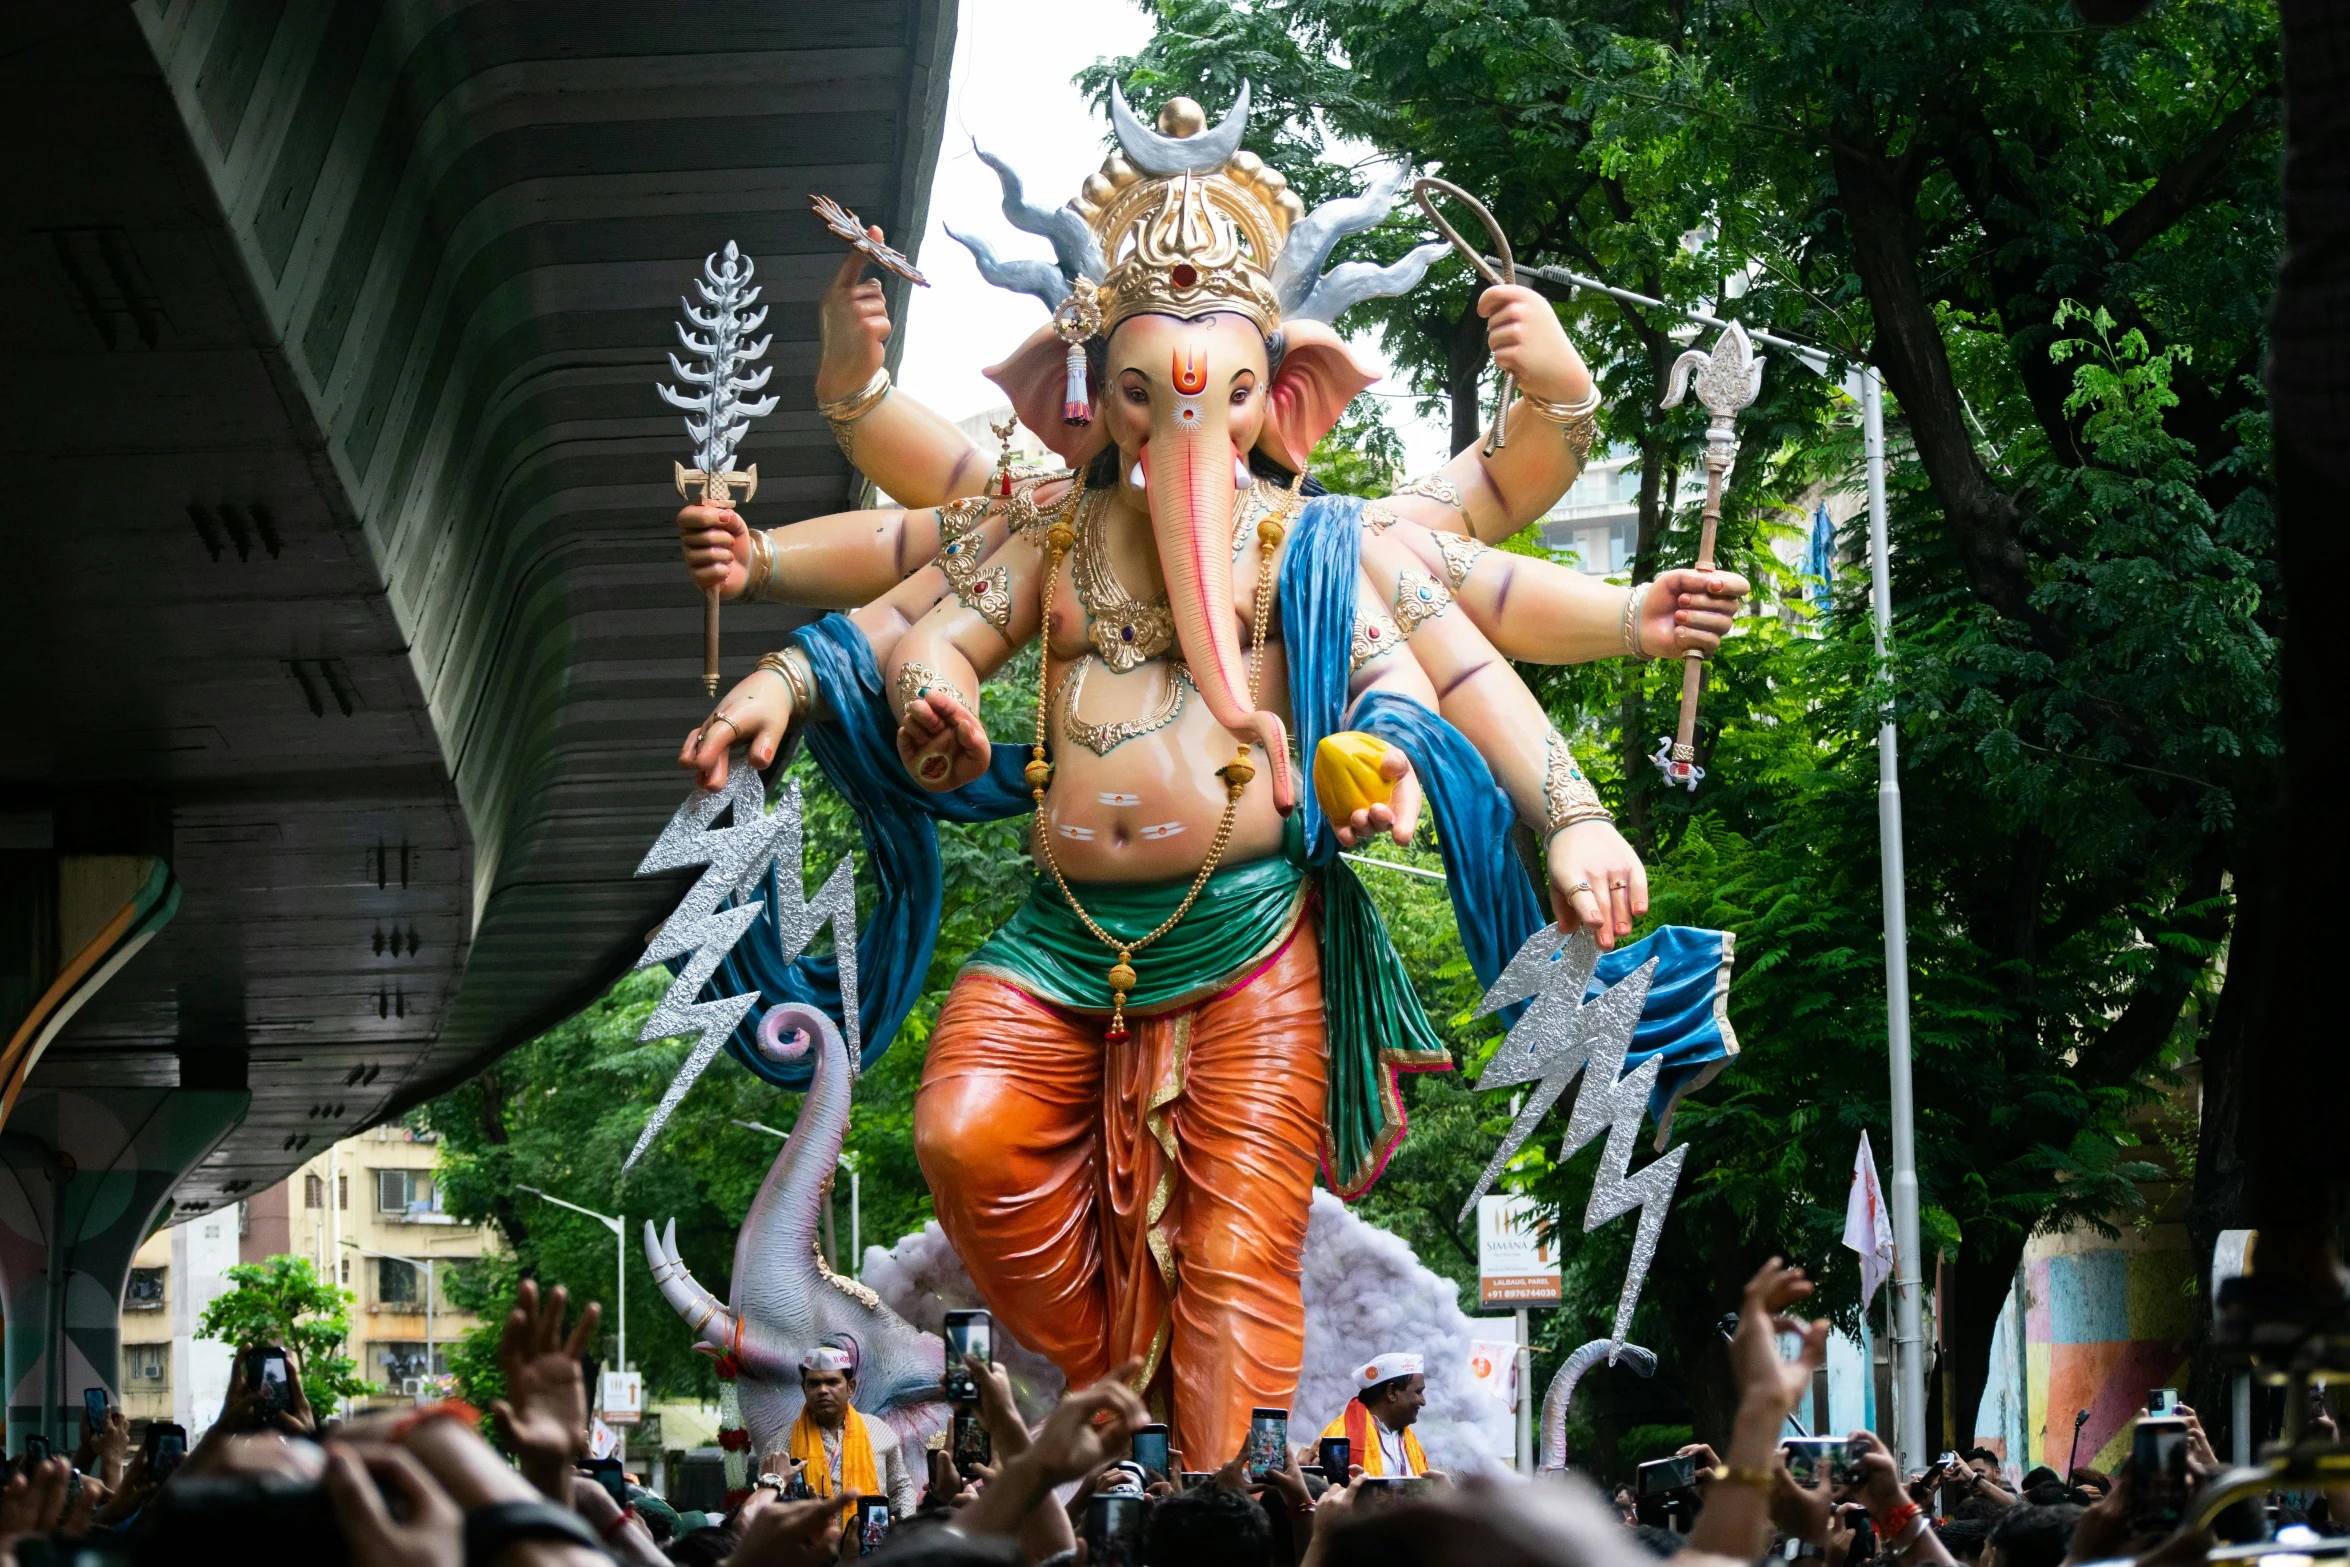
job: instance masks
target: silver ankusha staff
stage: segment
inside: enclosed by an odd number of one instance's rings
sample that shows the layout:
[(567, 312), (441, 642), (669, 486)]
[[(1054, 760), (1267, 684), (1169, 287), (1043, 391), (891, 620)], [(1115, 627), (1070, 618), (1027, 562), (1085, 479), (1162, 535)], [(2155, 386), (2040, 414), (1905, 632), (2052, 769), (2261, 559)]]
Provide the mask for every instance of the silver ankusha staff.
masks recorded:
[[(1763, 363), (1741, 325), (1734, 321), (1727, 326), (1711, 352), (1689, 349), (1672, 365), (1661, 409), (1677, 407), (1694, 381), (1698, 399), (1710, 412), (1704, 459), (1709, 483), (1695, 568), (1702, 573), (1714, 570), (1714, 552), (1724, 490), (1737, 451), (1736, 418), (1759, 395)], [(1661, 740), (1653, 759), (1669, 786), (1681, 785), (1693, 793), (1705, 771), (1694, 763), (1694, 741), (1698, 707), (1704, 679), (1704, 654), (1694, 649), (1685, 653), (1684, 679), (1676, 737)]]
[[(675, 483), (681, 498), (694, 499), (688, 486), (698, 486), (703, 505), (731, 509), (736, 505), (734, 486), (742, 485), (741, 500), (748, 501), (758, 488), (756, 464), (743, 472), (732, 469), (736, 451), (751, 419), (771, 413), (779, 400), (773, 395), (743, 403), (739, 394), (759, 391), (771, 377), (772, 365), (745, 374), (745, 368), (765, 354), (772, 336), (745, 342), (766, 320), (766, 309), (752, 310), (761, 290), (750, 283), (756, 267), (730, 239), (721, 252), (706, 258), (704, 274), (694, 281), (703, 306), (680, 300), (685, 319), (677, 325), (681, 343), (700, 363), (690, 366), (671, 353), (672, 370), (694, 393), (682, 393), (667, 384), (655, 386), (664, 401), (687, 411), (686, 429), (695, 446), (698, 467), (690, 470), (675, 463)], [(705, 598), (703, 680), (707, 695), (715, 698), (719, 676), (720, 587), (712, 586)]]

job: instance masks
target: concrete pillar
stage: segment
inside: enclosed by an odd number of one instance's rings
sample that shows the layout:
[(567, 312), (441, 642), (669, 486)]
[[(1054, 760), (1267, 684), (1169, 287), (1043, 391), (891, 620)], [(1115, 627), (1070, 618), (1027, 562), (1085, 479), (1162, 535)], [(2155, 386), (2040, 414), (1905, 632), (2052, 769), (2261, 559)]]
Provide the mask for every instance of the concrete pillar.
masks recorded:
[[(251, 1100), (248, 1092), (159, 1089), (118, 1089), (104, 1094), (30, 1090), (19, 1099), (0, 1139), (0, 1316), (4, 1319), (8, 1449), (21, 1454), (24, 1437), (38, 1430), (68, 1450), (76, 1443), (82, 1391), (98, 1385), (120, 1401), (120, 1302), (134, 1252), (166, 1217), (173, 1187), (240, 1120)], [(221, 1213), (229, 1261), (236, 1257), (232, 1208)]]

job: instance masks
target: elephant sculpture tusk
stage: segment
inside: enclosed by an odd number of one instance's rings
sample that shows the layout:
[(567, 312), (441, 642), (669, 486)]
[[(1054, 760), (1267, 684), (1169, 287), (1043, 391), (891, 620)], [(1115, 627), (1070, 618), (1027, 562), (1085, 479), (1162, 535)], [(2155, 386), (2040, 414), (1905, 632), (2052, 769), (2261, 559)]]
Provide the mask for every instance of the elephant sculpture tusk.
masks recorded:
[(1603, 1359), (1623, 1358), (1642, 1379), (1654, 1376), (1657, 1363), (1654, 1353), (1643, 1347), (1602, 1338), (1589, 1341), (1570, 1354), (1553, 1378), (1543, 1402), (1539, 1470), (1562, 1470), (1566, 1468), (1566, 1420), (1573, 1393), (1583, 1374)]

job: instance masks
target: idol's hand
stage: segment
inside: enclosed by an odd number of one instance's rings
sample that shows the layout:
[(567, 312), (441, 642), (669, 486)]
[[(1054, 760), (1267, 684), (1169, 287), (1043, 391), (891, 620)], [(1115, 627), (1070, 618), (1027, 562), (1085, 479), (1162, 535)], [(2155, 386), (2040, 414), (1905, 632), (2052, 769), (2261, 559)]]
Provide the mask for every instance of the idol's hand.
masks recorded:
[(906, 704), (897, 738), (898, 753), (910, 773), (926, 790), (943, 793), (973, 781), (986, 771), (992, 758), (992, 744), (976, 716), (949, 694), (935, 687)]
[(1390, 833), (1397, 845), (1408, 845), (1413, 837), (1422, 803), (1422, 793), (1406, 753), (1391, 746), (1380, 760), (1380, 773), (1393, 784), (1390, 800), (1355, 810), (1349, 820), (1332, 823), (1339, 842), (1343, 848), (1352, 849), (1382, 833)]
[[(863, 252), (851, 250), (819, 302), (820, 357), (814, 384), (816, 398), (826, 402), (852, 395), (863, 388), (884, 363), (884, 346), (892, 330), (881, 281), (861, 278), (869, 262)], [(883, 230), (873, 225), (865, 232), (875, 242), (883, 241)]]
[(688, 734), (679, 754), (679, 764), (693, 771), (700, 788), (722, 788), (726, 780), (730, 750), (737, 744), (747, 743), (749, 764), (761, 770), (772, 764), (793, 719), (793, 700), (789, 683), (773, 671), (759, 670), (736, 685), (720, 702), (703, 724)]
[(1629, 934), (1634, 920), (1648, 911), (1649, 896), (1645, 872), (1637, 854), (1608, 821), (1593, 818), (1562, 829), (1549, 839), (1548, 864), (1553, 914), (1569, 936), (1579, 929), (1589, 929), (1602, 950), (1613, 949), (1617, 938)]
[(1478, 313), (1488, 320), (1488, 348), (1496, 368), (1515, 377), (1522, 390), (1548, 401), (1574, 404), (1589, 395), (1592, 380), (1584, 361), (1568, 339), (1549, 301), (1535, 290), (1519, 285), (1490, 286), (1478, 297)]
[(681, 549), (697, 590), (706, 594), (711, 587), (719, 587), (722, 599), (732, 601), (742, 594), (747, 579), (749, 555), (748, 530), (739, 513), (729, 508), (690, 504), (676, 515)]
[(1679, 568), (1663, 572), (1651, 582), (1632, 591), (1644, 593), (1638, 621), (1639, 647), (1651, 658), (1676, 657), (1693, 650), (1710, 657), (1730, 630), (1740, 602), (1751, 589), (1747, 579), (1731, 571)]

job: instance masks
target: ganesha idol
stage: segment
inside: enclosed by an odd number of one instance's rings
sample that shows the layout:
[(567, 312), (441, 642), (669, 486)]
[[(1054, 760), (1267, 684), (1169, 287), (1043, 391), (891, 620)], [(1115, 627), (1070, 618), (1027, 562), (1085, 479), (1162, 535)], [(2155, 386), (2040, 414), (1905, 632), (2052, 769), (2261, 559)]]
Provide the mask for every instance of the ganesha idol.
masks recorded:
[[(1325, 265), (1337, 242), (1389, 216), (1402, 175), (1308, 213), (1280, 175), (1242, 148), (1247, 89), (1219, 125), (1177, 98), (1147, 127), (1112, 93), (1118, 149), (1063, 208), (1035, 208), (996, 159), (1010, 221), (1051, 244), (1055, 261), (1000, 260), (984, 241), (962, 238), (989, 281), (1037, 295), (1051, 319), (988, 374), (1065, 469), (1013, 469), (891, 385), (882, 365), (886, 307), (851, 259), (825, 300), (817, 396), (853, 463), (904, 507), (828, 516), (758, 532), (727, 508), (687, 507), (678, 523), (694, 581), (729, 598), (831, 609), (729, 692), (680, 755), (706, 787), (722, 783), (735, 747), (762, 769), (801, 737), (860, 814), (883, 895), (858, 949), (865, 1058), (884, 1047), (924, 982), (935, 937), (939, 871), (931, 822), (1033, 815), (1031, 895), (960, 970), (932, 1028), (915, 1106), (914, 1144), (942, 1226), (1001, 1324), (1078, 1384), (1124, 1369), (1200, 1468), (1240, 1450), (1253, 1406), (1290, 1404), (1302, 1357), (1300, 1258), (1316, 1171), (1341, 1196), (1367, 1189), (1405, 1129), (1395, 1073), (1449, 1067), (1372, 902), (1339, 851), (1434, 822), (1465, 947), (1487, 983), (1546, 916), (1512, 833), (1540, 845), (1550, 916), (1611, 946), (1646, 908), (1643, 867), (1513, 663), (1710, 653), (1747, 589), (1733, 573), (1674, 571), (1628, 590), (1495, 545), (1545, 513), (1589, 452), (1598, 393), (1547, 303), (1522, 287), (1480, 295), (1493, 360), (1517, 382), (1504, 437), (1374, 501), (1322, 494), (1306, 470), (1313, 447), (1372, 380), (1332, 326), (1351, 303), (1409, 290), (1445, 248), (1428, 244), (1392, 266)], [(1035, 733), (996, 745), (978, 720), (978, 688), (1038, 641)], [(840, 1006), (804, 959), (791, 975), (736, 977)]]

